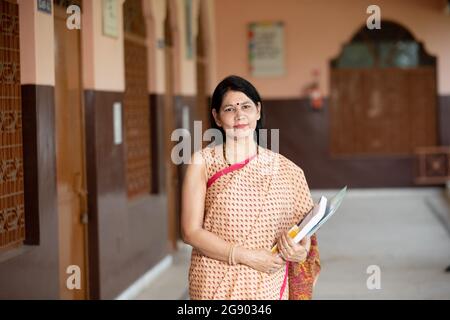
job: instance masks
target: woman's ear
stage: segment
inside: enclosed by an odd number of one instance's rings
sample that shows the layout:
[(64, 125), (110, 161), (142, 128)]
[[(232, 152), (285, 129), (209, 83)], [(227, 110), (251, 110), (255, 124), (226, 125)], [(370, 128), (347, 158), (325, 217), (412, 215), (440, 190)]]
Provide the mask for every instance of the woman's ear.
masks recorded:
[(212, 112), (212, 114), (216, 123), (218, 127), (221, 127), (221, 123), (219, 119), (219, 117), (215, 109), (213, 107)]
[(257, 120), (260, 120), (261, 116), (261, 104), (259, 101), (257, 104)]

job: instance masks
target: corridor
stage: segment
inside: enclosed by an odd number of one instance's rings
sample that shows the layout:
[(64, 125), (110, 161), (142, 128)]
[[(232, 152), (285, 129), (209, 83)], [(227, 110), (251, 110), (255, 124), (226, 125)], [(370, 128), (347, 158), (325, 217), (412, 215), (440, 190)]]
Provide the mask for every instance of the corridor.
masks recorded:
[[(423, 189), (362, 189), (350, 190), (340, 209), (323, 227), (318, 233), (322, 265), (322, 269), (314, 294), (315, 300), (330, 299), (450, 299), (450, 273), (445, 273), (445, 268), (450, 265), (450, 238), (448, 230), (450, 218), (447, 201), (440, 189), (425, 188)], [(190, 254), (190, 247), (184, 246), (174, 257), (172, 265), (165, 270), (138, 295), (135, 299), (188, 299), (187, 278)], [(380, 289), (368, 289), (367, 280), (374, 272), (367, 273), (367, 267), (377, 265), (380, 271)], [(334, 191), (316, 191), (311, 192), (316, 201), (321, 195), (332, 196)]]
[[(314, 295), (314, 299), (450, 299), (450, 262), (449, 201), (442, 195), (450, 189), (450, 0), (314, 0), (0, 0), (0, 299), (108, 300), (115, 299), (188, 299), (188, 281), (191, 247), (183, 243), (181, 231), (192, 230), (191, 206), (208, 208), (209, 195), (196, 200), (199, 188), (209, 188), (224, 164), (250, 158), (253, 153), (223, 143), (223, 150), (211, 157), (219, 166), (208, 166), (206, 183), (189, 181), (190, 155), (209, 144), (227, 140), (224, 129), (231, 126), (239, 143), (247, 142), (257, 150), (255, 143), (283, 156), (303, 170), (315, 201), (346, 185), (350, 191), (338, 213), (318, 233), (322, 270)], [(232, 221), (231, 201), (242, 211), (235, 228), (240, 236), (253, 204), (259, 204), (263, 183), (245, 186), (251, 205), (247, 207), (242, 191), (218, 180), (218, 192), (235, 192), (240, 198), (224, 196), (224, 212)], [(297, 193), (287, 193), (295, 183), (287, 183), (268, 191), (284, 195), (276, 210), (287, 213), (278, 222), (292, 215)], [(248, 240), (234, 238), (234, 227), (216, 221), (228, 246)], [(279, 172), (254, 167), (257, 173), (241, 180), (250, 183), (254, 177), (274, 178)], [(291, 222), (287, 220), (272, 230), (266, 244)], [(196, 186), (186, 193), (186, 185)]]

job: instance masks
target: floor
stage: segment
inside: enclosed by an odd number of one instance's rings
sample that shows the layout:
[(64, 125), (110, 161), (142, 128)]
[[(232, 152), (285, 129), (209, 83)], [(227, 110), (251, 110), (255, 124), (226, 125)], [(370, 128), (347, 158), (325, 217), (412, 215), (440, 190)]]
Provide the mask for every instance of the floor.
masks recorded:
[[(321, 229), (318, 234), (322, 266), (322, 270), (314, 292), (314, 299), (450, 299), (450, 272), (444, 272), (450, 264), (450, 216), (449, 203), (441, 189), (425, 188), (423, 189), (396, 189), (350, 190), (338, 212)], [(174, 255), (173, 264), (163, 272), (136, 297), (136, 299), (189, 299), (187, 277), (191, 247), (182, 244), (179, 251)], [(313, 199), (318, 200), (321, 195), (332, 196), (335, 190), (312, 190)]]

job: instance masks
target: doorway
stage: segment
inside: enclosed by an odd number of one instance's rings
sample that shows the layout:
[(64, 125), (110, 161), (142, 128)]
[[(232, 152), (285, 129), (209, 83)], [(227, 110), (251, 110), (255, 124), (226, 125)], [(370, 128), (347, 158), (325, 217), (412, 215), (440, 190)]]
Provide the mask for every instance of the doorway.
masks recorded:
[(369, 155), (409, 156), (414, 154), (416, 148), (437, 145), (436, 58), (427, 54), (423, 46), (407, 29), (392, 21), (382, 21), (382, 28), (378, 30), (369, 30), (364, 26), (355, 34), (349, 43), (345, 44), (340, 55), (331, 62), (330, 81), (330, 122), (331, 154), (340, 156)]
[[(205, 22), (206, 16), (204, 12), (206, 3), (200, 0), (200, 4), (198, 19), (198, 33), (196, 41), (196, 56), (197, 60), (196, 62), (197, 84), (196, 119), (194, 119), (202, 122), (202, 135), (210, 126), (210, 121), (211, 113), (209, 109), (207, 88), (208, 70), (206, 41)], [(202, 147), (206, 147), (208, 142), (202, 140)]]
[[(59, 239), (60, 299), (89, 299), (87, 257), (87, 199), (85, 170), (84, 121), (81, 75), (80, 31), (76, 29), (70, 30), (66, 27), (67, 14), (65, 8), (55, 4), (54, 9), (55, 68), (55, 113), (56, 135), (56, 151)], [(79, 284), (74, 274), (79, 276)]]
[(171, 5), (172, 1), (167, 1), (166, 13), (166, 17), (164, 25), (165, 45), (165, 83), (164, 110), (163, 114), (165, 131), (164, 138), (165, 136), (165, 162), (166, 184), (167, 201), (168, 207), (169, 245), (172, 250), (177, 250), (177, 242), (180, 237), (180, 210), (181, 196), (179, 178), (179, 170), (171, 159), (171, 152), (174, 144), (171, 140), (171, 134), (175, 128), (174, 82), (175, 78), (174, 60), (175, 56), (173, 33), (171, 21)]

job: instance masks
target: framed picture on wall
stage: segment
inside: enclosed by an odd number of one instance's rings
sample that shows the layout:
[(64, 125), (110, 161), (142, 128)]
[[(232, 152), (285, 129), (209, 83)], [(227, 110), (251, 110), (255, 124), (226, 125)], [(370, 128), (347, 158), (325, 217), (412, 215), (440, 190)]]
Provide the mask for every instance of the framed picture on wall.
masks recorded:
[(102, 0), (102, 13), (103, 35), (108, 36), (114, 38), (118, 38), (118, 4), (117, 0)]
[(284, 26), (283, 22), (255, 22), (249, 24), (248, 36), (249, 46), (249, 63), (251, 75), (257, 77), (265, 77), (280, 76), (285, 74), (284, 30)]

